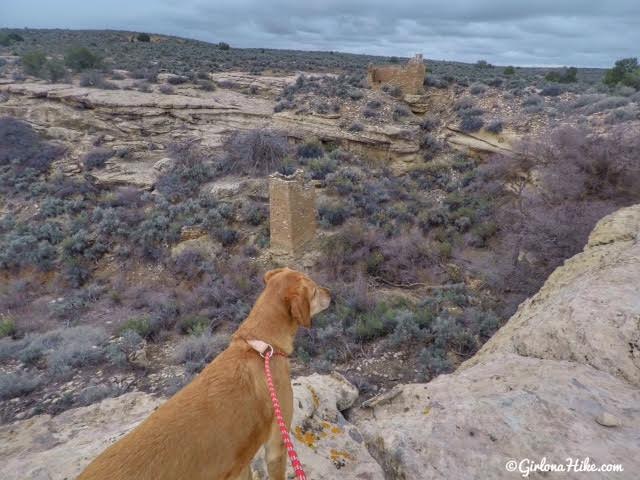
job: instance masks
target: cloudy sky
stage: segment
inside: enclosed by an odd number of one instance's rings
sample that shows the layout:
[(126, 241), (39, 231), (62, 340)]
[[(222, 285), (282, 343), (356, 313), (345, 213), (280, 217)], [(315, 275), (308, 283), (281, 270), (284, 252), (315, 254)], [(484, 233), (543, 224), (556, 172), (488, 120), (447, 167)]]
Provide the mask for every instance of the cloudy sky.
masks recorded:
[(135, 30), (175, 35), (215, 42), (225, 41), (236, 47), (261, 47), (312, 50), (334, 50), (346, 52), (406, 56), (421, 51), (427, 58), (474, 62), (481, 58), (498, 65), (543, 65), (610, 66), (616, 58), (640, 55), (640, 0), (311, 0), (46, 0), (0, 0), (0, 27), (15, 27)]

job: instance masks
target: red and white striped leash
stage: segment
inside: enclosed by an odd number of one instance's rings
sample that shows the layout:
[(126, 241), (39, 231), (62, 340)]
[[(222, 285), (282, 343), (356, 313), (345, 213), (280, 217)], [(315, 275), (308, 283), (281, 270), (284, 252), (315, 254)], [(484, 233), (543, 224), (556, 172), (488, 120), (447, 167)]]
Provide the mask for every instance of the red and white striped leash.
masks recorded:
[(274, 351), (272, 346), (260, 341), (247, 341), (265, 360), (264, 364), (266, 380), (275, 415), (280, 431), (283, 442), (287, 450), (291, 465), (298, 480), (307, 480), (306, 476), (301, 463), (299, 460), (291, 439), (286, 425), (284, 421), (281, 408), (274, 385), (270, 365), (270, 361), (273, 354), (288, 357), (283, 353)]

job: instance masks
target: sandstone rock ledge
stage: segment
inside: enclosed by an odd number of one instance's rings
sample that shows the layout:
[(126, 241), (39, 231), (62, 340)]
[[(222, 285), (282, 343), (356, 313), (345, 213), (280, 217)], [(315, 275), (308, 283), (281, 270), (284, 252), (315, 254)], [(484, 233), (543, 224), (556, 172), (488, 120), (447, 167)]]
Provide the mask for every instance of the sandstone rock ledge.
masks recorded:
[[(89, 462), (103, 450), (136, 426), (166, 399), (153, 397), (142, 392), (133, 392), (86, 407), (69, 410), (57, 416), (41, 415), (0, 427), (0, 479), (5, 480), (59, 480), (75, 478)], [(294, 380), (295, 413), (292, 428), (298, 453), (309, 478), (318, 479), (339, 478), (349, 480), (380, 480), (384, 478), (381, 468), (369, 454), (362, 436), (354, 426), (346, 422), (340, 411), (350, 407), (357, 397), (357, 390), (340, 375), (333, 375), (301, 377)], [(254, 462), (254, 479), (268, 479), (260, 453)]]
[(640, 290), (640, 205), (621, 210), (601, 220), (593, 231), (583, 252), (568, 260), (551, 275), (538, 294), (522, 304), (515, 315), (480, 351), (453, 374), (441, 376), (429, 383), (401, 386), (401, 393), (389, 401), (359, 412), (352, 420), (364, 435), (372, 453), (382, 465), (388, 478), (409, 479), (477, 479), (521, 478), (519, 473), (506, 472), (505, 465), (511, 459), (564, 463), (567, 458), (589, 458), (592, 464), (621, 463), (624, 472), (594, 473), (575, 472), (532, 474), (528, 478), (590, 478), (633, 479), (640, 470)]

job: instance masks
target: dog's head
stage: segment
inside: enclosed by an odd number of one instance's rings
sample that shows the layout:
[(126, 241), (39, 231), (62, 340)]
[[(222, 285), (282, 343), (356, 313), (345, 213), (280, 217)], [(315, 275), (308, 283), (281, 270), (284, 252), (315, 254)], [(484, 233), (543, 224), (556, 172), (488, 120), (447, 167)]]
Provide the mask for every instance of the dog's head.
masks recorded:
[(311, 317), (324, 310), (330, 306), (331, 298), (329, 290), (319, 286), (307, 276), (300, 272), (286, 268), (279, 268), (277, 269), (268, 271), (264, 276), (264, 281), (267, 286), (277, 290), (283, 301), (288, 308), (292, 317), (298, 324), (307, 328), (311, 326)]

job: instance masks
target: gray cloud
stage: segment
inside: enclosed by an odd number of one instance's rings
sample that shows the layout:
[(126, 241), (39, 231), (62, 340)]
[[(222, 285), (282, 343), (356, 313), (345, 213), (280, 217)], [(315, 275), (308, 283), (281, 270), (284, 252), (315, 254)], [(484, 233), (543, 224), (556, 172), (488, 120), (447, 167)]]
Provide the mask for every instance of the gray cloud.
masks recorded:
[(360, 53), (407, 56), (420, 51), (428, 58), (473, 62), (481, 58), (496, 64), (608, 66), (617, 58), (637, 55), (636, 47), (640, 44), (640, 3), (636, 0), (612, 0), (608, 2), (588, 0), (538, 0), (534, 2), (511, 0), (393, 0), (327, 0), (312, 2), (296, 0), (223, 0), (214, 2), (203, 0), (115, 0), (97, 3), (81, 0), (23, 0), (12, 2), (0, 1), (0, 21), (4, 26), (54, 28), (96, 28), (127, 29), (171, 34), (217, 42), (222, 40), (239, 47), (266, 47), (311, 50), (333, 50)]

